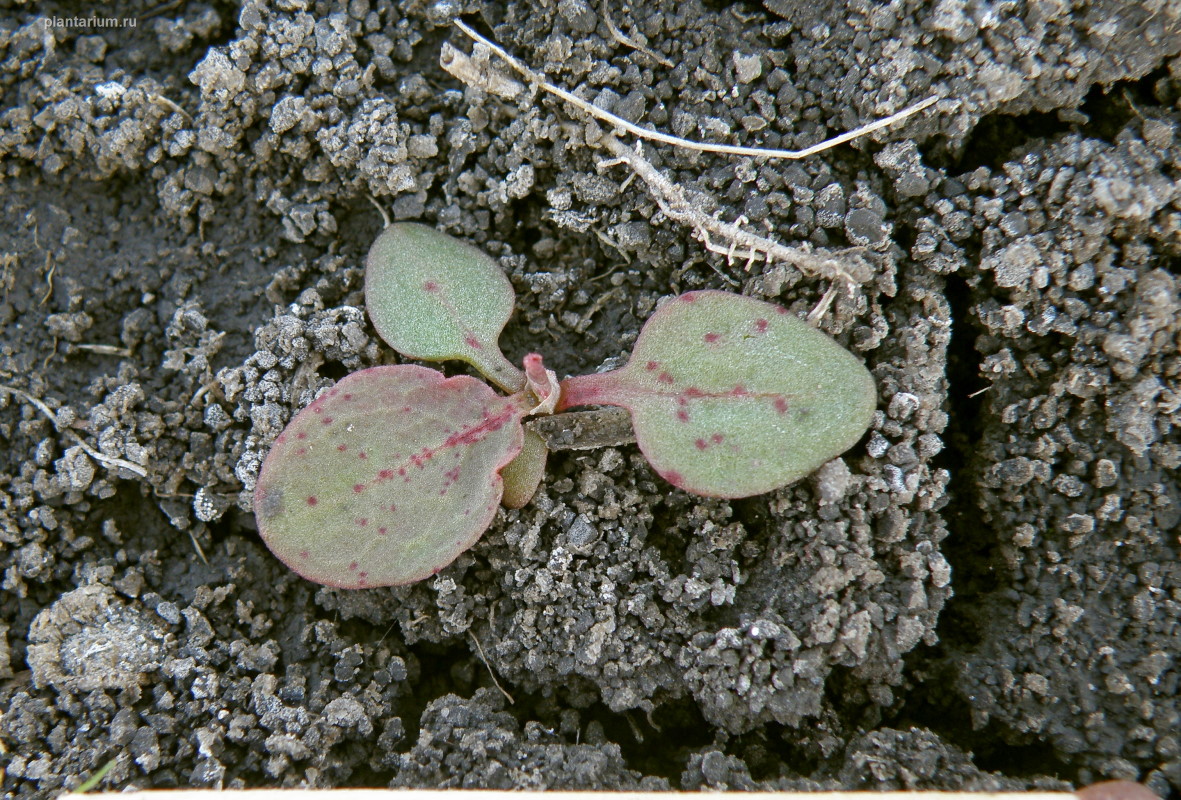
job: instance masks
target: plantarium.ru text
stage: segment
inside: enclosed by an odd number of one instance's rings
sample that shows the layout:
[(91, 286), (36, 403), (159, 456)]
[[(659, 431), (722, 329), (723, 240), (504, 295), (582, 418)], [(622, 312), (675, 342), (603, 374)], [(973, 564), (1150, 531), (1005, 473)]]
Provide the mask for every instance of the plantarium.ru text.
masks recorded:
[(335, 587), (359, 588), (410, 583), (435, 574), (481, 538), (502, 502), (516, 508), (528, 502), (541, 479), (546, 455), (544, 442), (521, 426), (526, 418), (586, 405), (618, 405), (629, 411), (639, 448), (656, 472), (671, 484), (698, 495), (740, 499), (797, 481), (852, 446), (868, 428), (877, 399), (872, 376), (860, 361), (825, 334), (773, 304), (721, 291), (688, 292), (664, 303), (643, 326), (627, 365), (614, 371), (557, 380), (538, 354), (529, 354), (519, 370), (499, 351), (498, 338), (513, 309), (514, 291), (496, 262), (478, 249), (424, 225), (400, 222), (385, 229), (368, 254), (365, 290), (367, 309), (380, 336), (403, 356), (417, 359), (467, 361), (507, 395), (469, 376), (447, 377), (435, 369), (409, 364), (373, 367), (348, 375), (295, 416), (275, 442), (260, 472), (253, 503), (262, 538), (277, 557), (305, 578)]

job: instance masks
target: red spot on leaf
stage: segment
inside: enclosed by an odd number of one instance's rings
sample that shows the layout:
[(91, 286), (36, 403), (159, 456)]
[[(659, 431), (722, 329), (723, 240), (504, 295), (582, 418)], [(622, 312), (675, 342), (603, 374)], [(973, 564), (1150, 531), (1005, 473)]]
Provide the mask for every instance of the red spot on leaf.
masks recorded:
[(318, 405), (312, 407), (313, 412), (317, 414), (323, 413), (323, 409), (322, 405)]
[(367, 571), (361, 571), (358, 575), (358, 585), (364, 585), (367, 581)]
[(764, 333), (767, 329), (769, 324), (767, 320), (763, 318), (758, 318), (755, 323), (755, 329), (757, 333)]
[(654, 361), (648, 361), (646, 364), (646, 369), (650, 371), (656, 370), (659, 366), (658, 362)]
[(344, 452), (347, 451), (348, 447), (344, 444), (339, 444), (336, 449), (340, 452)]
[(464, 342), (470, 347), (477, 350), (482, 350), (482, 345), (475, 336), (471, 334), (467, 334), (465, 337)]
[(689, 414), (684, 410), (682, 409), (677, 411), (676, 416), (679, 421), (684, 422), (689, 422)]
[(302, 440), (306, 439), (307, 437), (307, 433), (303, 431), (301, 431), (297, 433), (297, 439)]
[(706, 394), (704, 392), (696, 387), (691, 386), (686, 389), (684, 393), (685, 396), (691, 398), (699, 398), (704, 396)]
[(308, 452), (308, 447), (300, 447), (296, 452), (296, 456), (305, 456)]
[(364, 451), (360, 451), (358, 454), (358, 458), (363, 460), (368, 458), (367, 453)]
[(786, 315), (789, 311), (784, 307), (780, 306), (776, 306), (776, 310), (778, 314), (782, 315)]
[(379, 479), (383, 480), (387, 480), (391, 479), (394, 475), (394, 471), (390, 469), (384, 469), (379, 471), (378, 475)]
[(379, 535), (383, 535), (383, 536), (388, 534), (388, 528), (385, 526), (380, 526), (378, 530)]
[(310, 556), (310, 551), (306, 550), (301, 550), (299, 555), (301, 559), (308, 559)]
[(710, 333), (706, 333), (703, 338), (706, 343), (713, 343), (717, 342), (721, 335), (712, 332)]
[(669, 470), (661, 475), (669, 482), (679, 486), (683, 480), (683, 476), (676, 470)]
[(322, 420), (322, 424), (327, 425), (331, 424), (333, 422), (333, 418), (331, 417), (324, 417)]
[(697, 298), (695, 292), (691, 292), (684, 294), (681, 298), (684, 302), (689, 303), (695, 302)]
[(435, 292), (439, 291), (439, 284), (432, 280), (426, 280), (423, 285), (424, 290), (431, 292)]
[(700, 450), (704, 450), (707, 448), (707, 444), (704, 439), (698, 438), (695, 442), (695, 446)]
[(365, 487), (363, 484), (358, 483), (353, 486), (354, 493), (360, 493), (364, 491)]
[(788, 409), (788, 403), (786, 399), (780, 396), (777, 396), (774, 401), (774, 407), (777, 412), (781, 414), (786, 413)]
[(397, 470), (398, 475), (403, 476), (407, 475), (406, 474), (406, 470), (403, 466)]
[(675, 382), (673, 377), (667, 372), (662, 372), (657, 379), (660, 383), (667, 384), (671, 384)]
[(348, 393), (344, 394), (342, 399), (345, 401), (350, 401), (353, 399), (353, 395), (351, 393)]
[(743, 385), (739, 384), (731, 390), (730, 394), (735, 397), (742, 397), (747, 395), (747, 391)]
[(282, 444), (286, 442), (287, 437), (285, 432), (279, 435), (276, 440), (277, 444)]
[(711, 435), (711, 441), (716, 444), (722, 443), (724, 439), (723, 435), (720, 433), (715, 433)]
[(357, 518), (356, 523), (361, 527), (367, 527), (369, 519), (365, 518)]
[(351, 571), (355, 571), (359, 568), (359, 563), (355, 561), (354, 561), (349, 565), (348, 569)]

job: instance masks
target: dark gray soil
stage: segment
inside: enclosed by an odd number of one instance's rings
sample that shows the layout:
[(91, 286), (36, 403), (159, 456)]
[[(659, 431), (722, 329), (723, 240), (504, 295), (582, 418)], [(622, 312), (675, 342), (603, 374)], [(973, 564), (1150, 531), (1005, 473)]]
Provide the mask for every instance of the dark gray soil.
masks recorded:
[[(482, 4), (473, 0), (270, 0), (94, 4), (0, 0), (0, 609), (0, 786), (5, 797), (53, 796), (113, 761), (101, 787), (384, 786), (563, 788), (1061, 788), (1113, 777), (1144, 781), (1161, 796), (1181, 796), (1181, 7), (1170, 0), (962, 0), (699, 2)], [(935, 94), (940, 102), (906, 123), (803, 161), (763, 161), (645, 145), (644, 155), (710, 212), (788, 244), (860, 248), (874, 274), (853, 300), (842, 294), (820, 325), (865, 359), (878, 381), (881, 408), (863, 442), (800, 484), (744, 501), (707, 500), (674, 490), (652, 473), (633, 445), (553, 454), (544, 488), (524, 510), (503, 512), (479, 544), (434, 578), (406, 588), (336, 592), (295, 578), (258, 541), (249, 495), (269, 445), (294, 413), (350, 370), (397, 360), (370, 327), (361, 299), (362, 259), (383, 223), (370, 197), (399, 219), (423, 220), (499, 256), (519, 299), (501, 344), (514, 361), (536, 349), (559, 374), (585, 373), (625, 354), (659, 298), (699, 287), (736, 290), (807, 313), (828, 286), (781, 264), (727, 262), (666, 216), (626, 166), (601, 166), (600, 128), (549, 95), (507, 101), (456, 81), (437, 62), (444, 41), (470, 52), (455, 15), (604, 109), (688, 139), (801, 148)], [(136, 21), (135, 27), (84, 26), (91, 15)]]

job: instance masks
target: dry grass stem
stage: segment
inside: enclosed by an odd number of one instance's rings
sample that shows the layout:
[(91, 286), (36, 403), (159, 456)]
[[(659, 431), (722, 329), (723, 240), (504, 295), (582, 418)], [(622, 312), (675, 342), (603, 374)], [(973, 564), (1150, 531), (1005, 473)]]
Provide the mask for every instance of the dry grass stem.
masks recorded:
[(130, 357), (131, 353), (129, 348), (110, 345), (100, 344), (80, 343), (72, 346), (76, 349), (91, 352), (98, 354), (126, 357)]
[(473, 51), (473, 55), (469, 56), (445, 41), (442, 46), (440, 54), (440, 65), (453, 76), (465, 83), (507, 100), (514, 100), (526, 91), (525, 85), (489, 65), (486, 57), (487, 51), (481, 53), (478, 47)]
[[(123, 468), (146, 479), (148, 473), (142, 466), (123, 459), (107, 456), (93, 448), (72, 430), (67, 429), (62, 432), (73, 438), (91, 458), (109, 468)], [(46, 406), (42, 401), (18, 389), (4, 385), (0, 385), (0, 391), (4, 391), (22, 399), (43, 414), (53, 425), (57, 429), (57, 418), (53, 411)]]
[(855, 262), (860, 260), (855, 254), (847, 252), (838, 255), (820, 254), (798, 247), (790, 247), (744, 229), (740, 223), (729, 223), (706, 213), (686, 198), (683, 188), (669, 180), (643, 156), (638, 142), (635, 150), (628, 148), (611, 135), (606, 135), (599, 141), (616, 159), (601, 163), (600, 167), (618, 163), (624, 163), (644, 181), (664, 214), (671, 219), (692, 229), (695, 235), (708, 250), (725, 256), (731, 265), (736, 259), (745, 259), (747, 271), (756, 260), (777, 261), (788, 264), (811, 276), (842, 281), (851, 289), (862, 281), (845, 267), (844, 262)]
[[(853, 130), (799, 150), (764, 148), (717, 144), (689, 140), (637, 125), (623, 118), (597, 107), (578, 96), (549, 82), (541, 75), (496, 44), (457, 19), (453, 23), (474, 41), (490, 49), (537, 87), (566, 101), (589, 115), (642, 138), (665, 143), (690, 150), (775, 159), (802, 159), (889, 126), (919, 112), (935, 103), (938, 98), (934, 95), (911, 105), (894, 114), (859, 127)], [(481, 88), (511, 99), (517, 96), (503, 77), (495, 83), (489, 82)], [(474, 85), (480, 85), (476, 75), (464, 76), (453, 70), (446, 56), (459, 52), (452, 48), (444, 48), (442, 66), (458, 78)]]
[(469, 634), (476, 646), (480, 657), (484, 663), (495, 686), (505, 697), (509, 701), (510, 705), (515, 705), (515, 701), (511, 694), (501, 686), (486, 656), (479, 640), (474, 633), (469, 630)]
[(603, 17), (610, 33), (617, 42), (640, 52), (665, 67), (670, 69), (675, 67), (674, 63), (641, 43), (623, 33), (614, 23), (609, 13), (610, 9), (609, 3), (603, 2)]
[(377, 199), (371, 194), (367, 192), (366, 196), (379, 212), (383, 219), (383, 230), (391, 225), (391, 220), (387, 212)]
[(45, 278), (47, 286), (45, 294), (39, 302), (39, 306), (43, 306), (48, 301), (52, 295), (54, 290), (54, 275), (56, 268), (56, 262), (54, 262), (50, 251), (46, 251), (45, 264), (44, 269), (46, 276)]
[[(705, 212), (700, 205), (690, 200), (681, 186), (668, 179), (645, 158), (639, 141), (633, 150), (619, 141), (613, 133), (607, 133), (596, 142), (614, 157), (598, 164), (600, 170), (621, 163), (641, 178), (666, 217), (690, 228), (707, 250), (726, 256), (729, 265), (743, 259), (748, 272), (756, 261), (779, 262), (793, 266), (806, 275), (835, 282), (806, 319), (815, 325), (835, 300), (837, 283), (845, 285), (851, 297), (871, 273), (857, 247), (831, 254), (813, 252), (808, 246), (790, 247), (745, 229), (742, 216), (732, 224)], [(454, 24), (476, 43), (471, 57), (445, 42), (439, 62), (448, 72), (465, 83), (510, 100), (519, 99), (527, 88), (489, 64), (489, 55), (494, 52), (534, 87), (559, 97), (590, 116), (643, 139), (661, 142), (688, 150), (773, 159), (800, 159), (887, 127), (932, 105), (937, 98), (932, 96), (893, 115), (800, 150), (769, 149), (696, 142), (642, 127), (597, 107), (573, 93), (549, 82), (539, 73), (461, 21), (455, 19)], [(639, 46), (623, 37), (611, 26), (614, 36), (629, 46)]]
[(194, 121), (192, 116), (182, 107), (170, 99), (162, 95), (151, 93), (148, 96), (151, 101), (169, 110), (180, 114), (190, 125)]
[[(759, 260), (783, 262), (812, 277), (841, 282), (852, 296), (856, 288), (871, 274), (856, 248), (834, 254), (817, 253), (806, 247), (790, 247), (745, 229), (743, 216), (734, 222), (725, 222), (707, 213), (685, 195), (685, 190), (664, 176), (643, 154), (640, 143), (629, 149), (610, 133), (597, 142), (614, 157), (598, 164), (600, 169), (623, 163), (646, 183), (648, 190), (666, 217), (689, 228), (708, 251), (726, 256), (727, 265), (743, 259), (748, 270)], [(506, 99), (518, 99), (527, 88), (489, 64), (489, 54), (494, 52), (535, 87), (562, 99), (590, 116), (643, 139), (670, 144), (680, 148), (734, 155), (773, 158), (802, 158), (865, 135), (912, 115), (935, 102), (934, 96), (892, 115), (802, 150), (778, 150), (696, 142), (648, 129), (627, 121), (556, 85), (460, 20), (454, 24), (476, 43), (471, 57), (445, 42), (440, 60), (444, 69), (465, 83)], [(835, 290), (829, 290), (807, 319), (816, 323), (833, 302)]]

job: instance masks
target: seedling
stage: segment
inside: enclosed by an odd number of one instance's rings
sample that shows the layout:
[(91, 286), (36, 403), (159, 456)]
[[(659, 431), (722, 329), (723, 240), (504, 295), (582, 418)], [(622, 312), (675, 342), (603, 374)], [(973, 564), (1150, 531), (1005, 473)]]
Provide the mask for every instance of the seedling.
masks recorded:
[(629, 411), (639, 448), (658, 474), (677, 487), (704, 496), (739, 498), (766, 492), (798, 480), (855, 444), (868, 427), (877, 398), (872, 377), (859, 360), (826, 335), (774, 304), (718, 291), (688, 292), (664, 304), (643, 326), (628, 364), (617, 370), (558, 381), (536, 353), (527, 356), (520, 371), (503, 356), (496, 341), (513, 308), (512, 288), (494, 260), (472, 247), (418, 223), (389, 225), (371, 248), (366, 271), (366, 304), (376, 329), (401, 355), (430, 360), (460, 359), (471, 364), (509, 395), (502, 395), (476, 379), (414, 365), (374, 367), (348, 375), (297, 415), (276, 441), (260, 472), (253, 502), (262, 538), (279, 559), (305, 578), (331, 586), (357, 588), (410, 583), (435, 574), (477, 541), (493, 520), (499, 502), (518, 508), (528, 502), (542, 477), (546, 455), (544, 440), (521, 427), (525, 418), (585, 405), (617, 405)]

